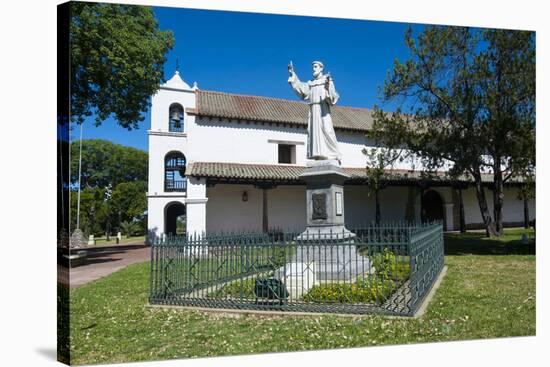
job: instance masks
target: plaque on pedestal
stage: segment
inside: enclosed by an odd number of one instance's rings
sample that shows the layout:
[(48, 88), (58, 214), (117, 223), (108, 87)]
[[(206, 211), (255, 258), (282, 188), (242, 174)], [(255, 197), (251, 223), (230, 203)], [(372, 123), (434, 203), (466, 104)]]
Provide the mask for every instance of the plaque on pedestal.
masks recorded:
[(322, 160), (309, 163), (307, 170), (299, 177), (306, 182), (307, 227), (305, 231), (295, 239), (299, 241), (329, 240), (346, 241), (352, 240), (356, 236), (345, 227), (344, 204), (344, 195), (343, 184), (350, 176), (346, 174), (336, 161), (328, 160)]

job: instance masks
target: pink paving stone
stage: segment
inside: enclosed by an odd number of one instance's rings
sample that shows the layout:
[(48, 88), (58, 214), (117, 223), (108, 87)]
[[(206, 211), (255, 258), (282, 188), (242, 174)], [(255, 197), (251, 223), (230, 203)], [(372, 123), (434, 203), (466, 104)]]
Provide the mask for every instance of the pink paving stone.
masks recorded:
[[(144, 247), (136, 249), (126, 249), (121, 246), (120, 248), (110, 249), (100, 253), (90, 253), (86, 264), (76, 267), (70, 269), (70, 287), (74, 288), (109, 275), (132, 264), (149, 261), (151, 248), (149, 247)], [(58, 273), (67, 270), (58, 265)]]

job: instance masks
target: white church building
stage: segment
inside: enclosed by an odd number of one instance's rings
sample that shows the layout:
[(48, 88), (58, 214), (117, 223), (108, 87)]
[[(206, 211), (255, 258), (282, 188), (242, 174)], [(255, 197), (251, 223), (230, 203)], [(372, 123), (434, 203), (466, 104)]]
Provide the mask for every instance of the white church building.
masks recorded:
[[(149, 131), (148, 224), (149, 234), (176, 233), (177, 218), (184, 221), (186, 233), (230, 231), (266, 231), (270, 229), (303, 230), (306, 226), (306, 185), (298, 177), (306, 168), (306, 148), (308, 105), (300, 101), (199, 90), (196, 84), (191, 88), (177, 72), (152, 98), (151, 127)], [(467, 229), (482, 228), (483, 224), (472, 181), (465, 180), (451, 181), (442, 173), (426, 180), (420, 170), (413, 170), (409, 163), (404, 162), (394, 168), (391, 181), (380, 193), (381, 220), (398, 221), (442, 220), (446, 231), (458, 230), (462, 224)], [(365, 135), (372, 122), (371, 109), (333, 106), (331, 110), (333, 123), (342, 157), (341, 165), (351, 177), (344, 185), (345, 225), (350, 229), (367, 225), (375, 219), (375, 201), (366, 184), (366, 157), (362, 149), (375, 146)], [(526, 211), (531, 221), (535, 218), (535, 200), (519, 201), (517, 193), (519, 183), (511, 182), (505, 185), (503, 216), (504, 226), (523, 226)], [(491, 175), (485, 175), (486, 190), (490, 190)], [(486, 199), (492, 211), (492, 195), (488, 191)]]

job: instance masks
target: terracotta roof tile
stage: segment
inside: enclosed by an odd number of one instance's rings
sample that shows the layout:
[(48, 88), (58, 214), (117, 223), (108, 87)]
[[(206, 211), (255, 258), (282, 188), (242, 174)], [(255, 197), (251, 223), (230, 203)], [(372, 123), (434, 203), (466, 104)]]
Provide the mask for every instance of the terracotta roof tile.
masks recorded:
[[(214, 162), (193, 162), (188, 165), (187, 172), (187, 176), (200, 177), (206, 177), (227, 179), (254, 180), (294, 181), (300, 183), (299, 175), (305, 171), (306, 167), (301, 166), (283, 165), (249, 164)], [(445, 172), (439, 172), (433, 173), (431, 177), (426, 177), (426, 172), (422, 171), (400, 170), (387, 170), (390, 175), (390, 181), (417, 181), (425, 177), (429, 181), (452, 182), (473, 182), (473, 180), (466, 177), (456, 180), (452, 180), (446, 176)], [(344, 172), (351, 176), (350, 180), (364, 180), (366, 176), (365, 168), (344, 168)], [(483, 182), (492, 182), (492, 174), (484, 174), (482, 177)], [(514, 180), (517, 182), (522, 180)]]
[[(268, 97), (242, 95), (211, 91), (197, 90), (197, 105), (195, 111), (195, 115), (241, 120), (287, 124), (307, 127), (308, 105), (302, 102)], [(335, 129), (358, 131), (365, 131), (372, 126), (372, 109), (335, 106), (330, 109)]]

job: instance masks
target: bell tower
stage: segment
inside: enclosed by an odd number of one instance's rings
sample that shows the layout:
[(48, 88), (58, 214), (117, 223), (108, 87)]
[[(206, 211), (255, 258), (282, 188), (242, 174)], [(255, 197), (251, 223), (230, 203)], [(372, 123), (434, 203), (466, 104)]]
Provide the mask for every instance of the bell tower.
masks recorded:
[(194, 123), (194, 116), (188, 114), (187, 110), (195, 108), (195, 92), (198, 88), (195, 82), (192, 88), (183, 80), (177, 67), (175, 72), (169, 80), (162, 84), (156, 94), (152, 96), (151, 117), (151, 127), (148, 131), (149, 143), (148, 210), (148, 229), (150, 235), (159, 235), (167, 233), (178, 234), (185, 229), (186, 217), (186, 204), (188, 180), (185, 174), (187, 163), (191, 157), (188, 151), (188, 138), (192, 131)]

